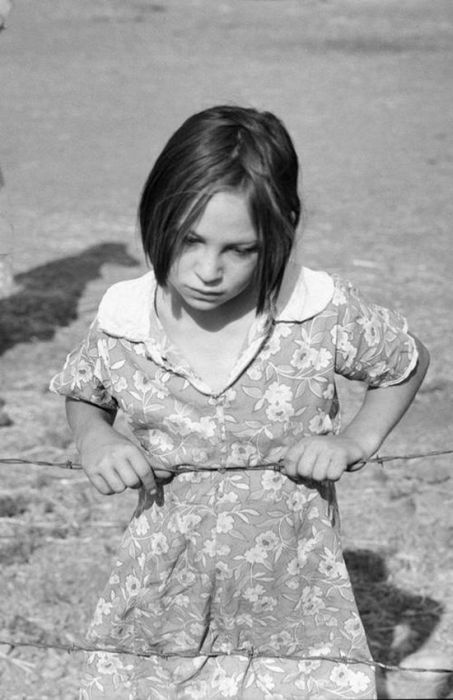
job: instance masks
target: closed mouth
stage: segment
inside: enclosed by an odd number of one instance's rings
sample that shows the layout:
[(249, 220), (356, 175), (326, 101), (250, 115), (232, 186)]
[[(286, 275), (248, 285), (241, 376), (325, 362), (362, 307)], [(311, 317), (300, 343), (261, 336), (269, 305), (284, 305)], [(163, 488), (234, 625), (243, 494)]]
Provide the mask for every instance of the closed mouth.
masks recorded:
[(207, 297), (217, 297), (222, 295), (222, 292), (217, 291), (203, 290), (195, 289), (190, 287), (190, 291), (194, 294)]

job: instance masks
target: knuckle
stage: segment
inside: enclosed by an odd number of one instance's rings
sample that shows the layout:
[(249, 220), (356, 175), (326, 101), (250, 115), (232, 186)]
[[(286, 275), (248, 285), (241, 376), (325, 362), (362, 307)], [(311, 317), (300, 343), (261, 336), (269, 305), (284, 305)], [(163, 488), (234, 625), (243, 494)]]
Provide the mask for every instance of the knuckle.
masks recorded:
[(95, 471), (95, 473), (104, 478), (108, 480), (110, 480), (114, 473), (114, 469), (112, 463), (108, 462), (103, 464), (102, 463), (98, 465)]
[(130, 452), (130, 446), (126, 443), (119, 443), (113, 447), (111, 451), (111, 455), (115, 458), (123, 458), (129, 454)]
[(124, 479), (127, 486), (132, 488), (140, 484), (140, 477), (136, 475), (131, 475)]
[(95, 464), (90, 467), (94, 473), (103, 473), (111, 469), (113, 461), (111, 454), (105, 454), (98, 460), (97, 460)]

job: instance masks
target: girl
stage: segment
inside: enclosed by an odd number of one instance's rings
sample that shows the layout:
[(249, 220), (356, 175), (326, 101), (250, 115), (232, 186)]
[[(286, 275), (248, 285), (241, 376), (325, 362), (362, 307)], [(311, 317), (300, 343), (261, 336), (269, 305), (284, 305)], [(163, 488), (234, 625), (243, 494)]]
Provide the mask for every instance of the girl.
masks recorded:
[[(141, 237), (153, 270), (138, 279), (121, 282), (107, 290), (85, 341), (68, 356), (63, 371), (52, 380), (51, 389), (67, 396), (67, 413), (88, 479), (103, 494), (119, 493), (128, 488), (139, 488), (139, 501), (94, 616), (89, 639), (100, 647), (110, 644), (131, 654), (92, 653), (81, 697), (132, 700), (242, 698), (247, 700), (305, 698), (374, 698), (375, 692), (370, 656), (342, 555), (337, 526), (334, 483), (347, 470), (374, 454), (409, 406), (426, 372), (429, 354), (397, 313), (366, 302), (349, 283), (329, 274), (301, 267), (291, 253), (301, 208), (297, 190), (298, 160), (286, 129), (274, 115), (246, 108), (219, 105), (189, 117), (170, 139), (157, 160), (144, 187), (139, 208)], [(334, 373), (368, 384), (362, 407), (350, 424), (340, 430)], [(127, 414), (136, 442), (115, 431), (113, 424), (118, 408)], [(341, 656), (363, 660), (364, 664), (341, 663)]]

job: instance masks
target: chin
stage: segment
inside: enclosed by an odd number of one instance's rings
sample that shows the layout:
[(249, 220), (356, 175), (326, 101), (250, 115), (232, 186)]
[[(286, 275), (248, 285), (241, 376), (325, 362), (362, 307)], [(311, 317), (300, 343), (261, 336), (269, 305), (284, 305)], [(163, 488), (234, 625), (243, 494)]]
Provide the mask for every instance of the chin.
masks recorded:
[(223, 300), (195, 299), (197, 300), (192, 299), (188, 300), (185, 300), (186, 305), (191, 308), (198, 310), (213, 310), (218, 308), (225, 303)]

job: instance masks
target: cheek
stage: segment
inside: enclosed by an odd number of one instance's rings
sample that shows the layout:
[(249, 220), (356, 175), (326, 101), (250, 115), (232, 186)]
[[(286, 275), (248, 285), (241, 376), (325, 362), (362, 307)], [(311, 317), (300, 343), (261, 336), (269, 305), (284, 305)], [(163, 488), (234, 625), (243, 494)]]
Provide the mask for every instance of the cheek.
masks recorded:
[(255, 274), (257, 263), (256, 261), (249, 261), (244, 263), (234, 266), (234, 275), (238, 285), (243, 286), (251, 282)]
[(190, 265), (186, 255), (182, 254), (177, 257), (171, 264), (169, 268), (168, 281), (172, 282), (172, 283), (176, 282), (183, 277)]

